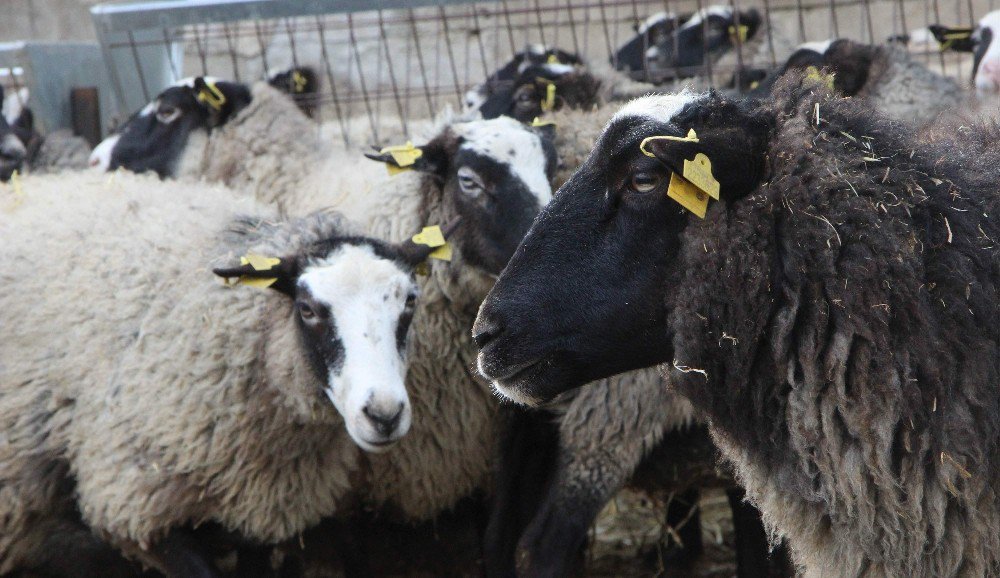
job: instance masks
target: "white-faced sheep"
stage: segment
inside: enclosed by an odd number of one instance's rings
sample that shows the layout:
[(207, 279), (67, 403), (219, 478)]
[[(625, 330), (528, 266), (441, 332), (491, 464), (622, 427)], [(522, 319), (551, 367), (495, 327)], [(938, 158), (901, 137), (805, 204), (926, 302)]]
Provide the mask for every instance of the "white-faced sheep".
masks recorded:
[[(413, 148), (411, 170), (389, 177), (382, 165), (342, 151), (331, 154), (315, 136), (315, 126), (284, 96), (263, 84), (245, 92), (228, 83), (212, 82), (218, 89), (250, 100), (222, 126), (187, 128), (187, 109), (177, 112), (177, 101), (194, 108), (203, 79), (166, 90), (134, 123), (153, 126), (177, 146), (158, 146), (133, 137), (129, 123), (119, 138), (98, 149), (113, 166), (161, 168), (171, 175), (188, 175), (222, 181), (293, 214), (331, 206), (361, 224), (368, 235), (402, 241), (423, 227), (463, 219), (454, 236), (452, 262), (432, 261), (429, 277), (421, 279), (422, 296), (412, 330), (414, 346), (406, 385), (415, 411), (411, 431), (390, 455), (369, 457), (373, 478), (358, 490), (376, 505), (388, 505), (408, 520), (428, 519), (476, 490), (488, 487), (496, 404), (487, 386), (477, 381), (469, 369), (476, 353), (468, 332), (479, 304), (539, 210), (552, 197), (549, 180), (555, 169), (555, 154), (546, 130), (529, 127), (509, 118), (447, 123), (425, 144)], [(391, 152), (374, 156), (389, 164), (397, 163)], [(208, 113), (194, 109), (195, 120)], [(147, 151), (145, 155), (132, 155), (131, 151)]]
[[(411, 269), (431, 251), (427, 246), (395, 245), (356, 235), (340, 215), (326, 210), (285, 222), (276, 221), (275, 211), (216, 187), (119, 174), (113, 177), (82, 173), (24, 178), (20, 197), (4, 200), (0, 320), (8, 336), (0, 347), (0, 418), (4, 441), (0, 455), (0, 573), (42, 565), (50, 552), (40, 551), (56, 524), (74, 515), (124, 551), (170, 575), (212, 575), (210, 564), (185, 548), (183, 529), (211, 521), (263, 544), (289, 539), (337, 510), (359, 469), (358, 447), (381, 452), (406, 433), (412, 414), (404, 383), (408, 330), (419, 290)], [(225, 287), (217, 275), (271, 286), (266, 290)]]
[[(779, 81), (770, 101), (730, 100), (713, 93), (655, 96), (631, 102), (614, 117), (591, 156), (540, 215), (483, 305), (473, 332), (480, 349), (479, 367), (503, 396), (532, 405), (603, 375), (662, 362), (671, 382), (709, 422), (714, 439), (775, 532), (785, 535), (806, 576), (984, 576), (1000, 572), (1000, 449), (1000, 399), (994, 390), (1000, 381), (1000, 255), (995, 152), (988, 163), (966, 156), (960, 141), (920, 144), (905, 126), (888, 122), (854, 100), (833, 98), (823, 86), (798, 76)], [(719, 189), (699, 179), (708, 192), (682, 177), (685, 162), (706, 154)]]

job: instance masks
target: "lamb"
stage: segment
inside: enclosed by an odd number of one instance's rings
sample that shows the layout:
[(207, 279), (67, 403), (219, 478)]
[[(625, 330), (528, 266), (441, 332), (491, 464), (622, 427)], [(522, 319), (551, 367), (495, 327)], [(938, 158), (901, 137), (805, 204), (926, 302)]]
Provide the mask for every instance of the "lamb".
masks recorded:
[[(430, 140), (408, 152), (413, 161), (402, 174), (387, 178), (385, 166), (344, 151), (327, 152), (320, 142), (309, 137), (316, 128), (289, 100), (264, 84), (243, 90), (233, 83), (210, 80), (230, 103), (239, 100), (241, 106), (215, 111), (228, 119), (208, 131), (187, 127), (187, 110), (176, 112), (184, 102), (197, 107), (196, 95), (209, 81), (196, 79), (164, 92), (139, 122), (153, 124), (177, 146), (153, 146), (135, 139), (127, 126), (117, 141), (95, 151), (111, 160), (105, 166), (145, 167), (181, 178), (193, 176), (223, 182), (291, 215), (331, 206), (362, 225), (367, 235), (401, 241), (423, 227), (463, 219), (454, 236), (452, 262), (432, 260), (429, 277), (421, 280), (422, 296), (412, 331), (415, 340), (406, 384), (415, 415), (409, 434), (386, 456), (366, 456), (373, 477), (358, 491), (370, 504), (397, 512), (404, 521), (426, 520), (455, 504), (460, 499), (489, 486), (491, 450), (495, 432), (496, 404), (487, 386), (468, 373), (476, 353), (468, 332), (479, 304), (539, 210), (551, 197), (550, 179), (557, 164), (548, 129), (528, 127), (510, 118), (444, 123)], [(399, 164), (391, 153), (371, 155), (390, 166)], [(155, 157), (132, 155), (131, 151), (152, 151)], [(169, 124), (158, 121), (156, 115), (174, 116)], [(189, 135), (186, 141), (176, 137), (185, 129)], [(164, 158), (165, 148), (175, 157)]]
[[(908, 127), (885, 120), (854, 100), (834, 98), (822, 84), (796, 75), (779, 81), (769, 101), (732, 100), (713, 93), (654, 96), (632, 102), (615, 115), (590, 158), (541, 213), (481, 308), (473, 333), (480, 350), (478, 367), (503, 397), (534, 405), (592, 379), (661, 362), (673, 388), (690, 399), (775, 534), (784, 535), (806, 576), (980, 576), (1000, 573), (1000, 506), (997, 501), (1000, 457), (1000, 400), (993, 391), (1000, 380), (1000, 267), (996, 154), (986, 161), (966, 157), (960, 141), (922, 144)], [(674, 174), (699, 153), (710, 158), (712, 176), (691, 181)], [(611, 182), (609, 172), (629, 167)], [(543, 324), (536, 312), (550, 311)]]
[(865, 98), (876, 108), (891, 118), (926, 127), (938, 121), (942, 114), (958, 112), (966, 105), (973, 104), (954, 80), (934, 72), (912, 59), (904, 49), (891, 45), (865, 45), (844, 38), (823, 42), (806, 43), (800, 46), (777, 72), (761, 84), (756, 91), (757, 96), (766, 94), (776, 78), (790, 70), (811, 67), (824, 69), (833, 74), (832, 83), (834, 88), (846, 96)]
[[(343, 217), (327, 210), (289, 221), (278, 221), (274, 210), (214, 186), (172, 183), (121, 173), (112, 177), (84, 173), (24, 178), (21, 197), (5, 200), (0, 236), (4, 239), (0, 325), (18, 332), (0, 346), (0, 420), (5, 442), (0, 457), (0, 574), (57, 563), (43, 547), (59, 525), (72, 525), (73, 515), (124, 552), (170, 576), (216, 576), (212, 566), (188, 546), (187, 528), (211, 521), (260, 543), (287, 540), (335, 511), (351, 489), (360, 464), (359, 450), (384, 451), (408, 430), (411, 412), (404, 385), (408, 332), (418, 290), (412, 271), (431, 249), (410, 244), (397, 246), (358, 235)], [(213, 262), (215, 274), (270, 289), (226, 288), (208, 269)]]

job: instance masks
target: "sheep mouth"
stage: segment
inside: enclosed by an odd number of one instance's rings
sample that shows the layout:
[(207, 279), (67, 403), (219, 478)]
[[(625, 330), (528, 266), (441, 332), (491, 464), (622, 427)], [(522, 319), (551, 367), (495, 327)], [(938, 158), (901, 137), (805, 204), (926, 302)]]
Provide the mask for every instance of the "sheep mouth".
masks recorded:
[(521, 405), (532, 406), (537, 406), (549, 399), (536, 394), (537, 386), (549, 365), (547, 356), (540, 357), (533, 360), (510, 367), (503, 376), (491, 376), (484, 372), (481, 352), (479, 363), (481, 374), (490, 379), (495, 393), (501, 398)]

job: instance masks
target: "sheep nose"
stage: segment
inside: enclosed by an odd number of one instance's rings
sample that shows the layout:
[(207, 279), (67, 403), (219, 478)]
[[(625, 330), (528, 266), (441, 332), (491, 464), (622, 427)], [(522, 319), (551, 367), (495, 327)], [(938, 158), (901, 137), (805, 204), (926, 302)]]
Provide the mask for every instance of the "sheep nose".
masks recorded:
[(489, 318), (489, 315), (485, 312), (481, 312), (474, 324), (472, 333), (473, 339), (480, 350), (502, 333), (503, 329), (501, 324)]
[(400, 402), (396, 407), (386, 411), (367, 405), (362, 409), (363, 413), (369, 420), (376, 431), (381, 435), (387, 437), (391, 435), (396, 429), (400, 422), (404, 411), (404, 403)]

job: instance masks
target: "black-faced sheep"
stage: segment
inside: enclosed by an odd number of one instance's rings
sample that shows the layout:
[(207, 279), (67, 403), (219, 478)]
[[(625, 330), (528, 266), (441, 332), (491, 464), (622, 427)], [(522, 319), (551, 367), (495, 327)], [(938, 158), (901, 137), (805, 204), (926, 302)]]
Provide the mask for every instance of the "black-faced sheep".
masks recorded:
[[(473, 333), (481, 349), (478, 365), (502, 396), (533, 405), (595, 378), (661, 362), (672, 383), (709, 422), (712, 435), (775, 533), (784, 535), (807, 576), (983, 576), (1000, 572), (1000, 471), (1000, 400), (994, 390), (1000, 379), (1000, 258), (996, 164), (965, 157), (961, 141), (918, 144), (906, 127), (886, 122), (853, 100), (833, 98), (820, 85), (799, 77), (780, 81), (770, 101), (730, 100), (711, 93), (656, 96), (631, 102), (612, 120), (592, 155), (542, 212), (481, 308)], [(700, 153), (709, 157), (717, 189), (684, 166)]]
[(973, 53), (973, 67), (971, 72), (974, 86), (979, 93), (995, 93), (1000, 91), (1000, 10), (990, 12), (981, 18), (975, 27), (956, 27), (933, 25), (929, 27), (929, 32), (937, 39), (940, 50)]
[[(16, 137), (24, 151), (18, 171), (41, 174), (63, 170), (83, 169), (87, 167), (91, 147), (86, 140), (73, 134), (67, 129), (56, 130), (43, 135), (36, 130), (33, 112), (28, 105), (30, 96), (27, 88), (21, 88), (10, 94), (5, 99), (2, 87), (0, 87), (0, 110), (4, 119), (0, 128), (0, 133)], [(7, 143), (7, 153), (1, 153), (7, 158), (17, 157), (16, 153), (11, 153), (12, 143)], [(13, 172), (0, 169), (0, 180), (7, 180), (9, 176), (4, 177), (3, 172)]]
[[(275, 211), (216, 187), (119, 174), (114, 176), (80, 174), (24, 178), (22, 196), (7, 204), (0, 231), (4, 241), (0, 323), (9, 334), (0, 347), (0, 418), (4, 441), (0, 455), (0, 574), (45, 564), (53, 552), (40, 551), (57, 526), (74, 515), (125, 552), (171, 576), (214, 575), (210, 564), (187, 548), (184, 529), (211, 521), (261, 544), (288, 540), (337, 510), (359, 472), (359, 448), (382, 452), (408, 430), (412, 410), (404, 386), (408, 332), (419, 290), (411, 269), (428, 255), (429, 247), (394, 245), (357, 236), (340, 215), (326, 210), (288, 222), (275, 221)], [(227, 288), (217, 276), (237, 278), (271, 289)]]

